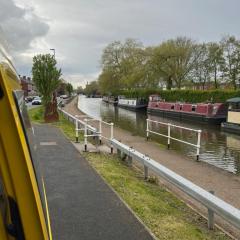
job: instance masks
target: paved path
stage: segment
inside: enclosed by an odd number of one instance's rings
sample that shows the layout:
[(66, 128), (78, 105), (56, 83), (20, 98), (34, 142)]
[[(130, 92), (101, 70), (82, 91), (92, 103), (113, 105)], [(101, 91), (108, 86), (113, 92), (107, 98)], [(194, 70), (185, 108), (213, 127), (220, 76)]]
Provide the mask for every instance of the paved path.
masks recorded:
[[(197, 162), (187, 157), (173, 151), (160, 148), (158, 144), (152, 141), (146, 142), (145, 138), (139, 136), (133, 135), (129, 132), (118, 127), (114, 127), (114, 138), (115, 138), (130, 146), (131, 146), (142, 153), (146, 154), (152, 158), (175, 172), (207, 190), (214, 190), (216, 195), (234, 206), (240, 209), (240, 176), (235, 175), (216, 167), (203, 162)], [(168, 183), (163, 181), (167, 186), (181, 196), (185, 200), (190, 204), (197, 208), (200, 211), (205, 214), (207, 210), (191, 198), (188, 197)], [(78, 115), (84, 114), (78, 110), (77, 105), (77, 98), (76, 98), (66, 106), (64, 110), (74, 115), (80, 114)], [(104, 135), (109, 136), (110, 132), (109, 127), (107, 129), (103, 124), (102, 130)], [(95, 122), (90, 122), (94, 126)], [(99, 127), (96, 124), (95, 127)]]
[(98, 239), (109, 240), (121, 239), (128, 240), (148, 240), (153, 239), (143, 226), (98, 175), (76, 149), (65, 137), (60, 130), (54, 127), (46, 125), (34, 125), (34, 131), (37, 138), (37, 158), (41, 163), (42, 171), (45, 181), (53, 235), (53, 239), (62, 240), (77, 240), (81, 239), (88, 240), (100, 240)]

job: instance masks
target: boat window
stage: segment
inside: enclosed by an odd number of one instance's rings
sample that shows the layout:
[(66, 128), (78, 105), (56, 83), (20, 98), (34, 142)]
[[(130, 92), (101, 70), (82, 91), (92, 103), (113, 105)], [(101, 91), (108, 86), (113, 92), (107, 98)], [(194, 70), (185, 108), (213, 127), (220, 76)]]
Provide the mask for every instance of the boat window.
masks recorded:
[(172, 105), (171, 108), (171, 110), (174, 110), (174, 105)]
[(196, 110), (196, 105), (192, 105), (192, 112), (195, 112)]
[(180, 110), (182, 110), (182, 105), (180, 105)]
[(228, 109), (231, 110), (240, 110), (240, 103), (230, 103)]

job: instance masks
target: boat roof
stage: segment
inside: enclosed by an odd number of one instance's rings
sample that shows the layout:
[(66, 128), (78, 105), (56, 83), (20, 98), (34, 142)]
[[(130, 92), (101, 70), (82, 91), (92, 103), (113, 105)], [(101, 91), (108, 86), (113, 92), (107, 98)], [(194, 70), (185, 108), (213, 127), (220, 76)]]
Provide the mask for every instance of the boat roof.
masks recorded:
[(227, 102), (230, 103), (236, 103), (240, 102), (240, 97), (236, 97), (234, 98), (228, 99)]

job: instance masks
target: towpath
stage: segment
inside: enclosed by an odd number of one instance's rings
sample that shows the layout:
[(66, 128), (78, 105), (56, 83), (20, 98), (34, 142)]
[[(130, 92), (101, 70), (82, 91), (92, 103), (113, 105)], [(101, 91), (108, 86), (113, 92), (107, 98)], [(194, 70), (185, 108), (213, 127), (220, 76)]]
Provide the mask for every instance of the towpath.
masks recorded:
[[(240, 208), (240, 176), (235, 175), (216, 167), (203, 162), (197, 162), (187, 157), (173, 151), (161, 148), (157, 143), (150, 141), (147, 142), (145, 138), (139, 136), (133, 135), (128, 131), (126, 131), (118, 127), (114, 127), (114, 137), (124, 143), (145, 154), (182, 176), (196, 184), (207, 190), (212, 190), (216, 193), (214, 194), (237, 208)], [(196, 208), (201, 212), (205, 212), (205, 209), (194, 201), (194, 200), (188, 197), (164, 181), (162, 182), (178, 194), (186, 201), (191, 205), (192, 205)], [(77, 107), (77, 98), (76, 98), (63, 108), (64, 110), (74, 115), (85, 115)], [(105, 136), (110, 136), (110, 128), (103, 125), (102, 127), (102, 131)], [(95, 122), (90, 122), (94, 126)]]

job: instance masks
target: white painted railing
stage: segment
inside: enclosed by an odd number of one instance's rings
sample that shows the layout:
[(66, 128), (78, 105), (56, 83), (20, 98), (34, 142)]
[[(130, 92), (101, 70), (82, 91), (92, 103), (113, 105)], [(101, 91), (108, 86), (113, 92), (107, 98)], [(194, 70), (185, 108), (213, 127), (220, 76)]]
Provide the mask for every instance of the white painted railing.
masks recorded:
[[(79, 142), (79, 132), (82, 131), (84, 132), (84, 147), (85, 151), (87, 151), (88, 137), (98, 137), (100, 145), (102, 142), (102, 138), (103, 138), (109, 141), (111, 149), (111, 153), (113, 153), (113, 147), (110, 141), (114, 138), (114, 123), (109, 123), (99, 119), (90, 118), (86, 118), (88, 116), (84, 115), (76, 115), (74, 116), (72, 115), (60, 108), (57, 109), (70, 121), (74, 123), (75, 121), (75, 132), (76, 142)], [(103, 124), (110, 127), (110, 137), (103, 135), (102, 130), (102, 126)], [(98, 128), (91, 126), (90, 122), (98, 122)], [(78, 119), (80, 118), (84, 118), (85, 119)]]
[[(201, 139), (201, 134), (202, 130), (198, 130), (181, 126), (176, 125), (169, 123), (162, 122), (156, 121), (150, 119), (146, 119), (147, 123), (146, 134), (147, 140), (149, 139), (150, 133), (161, 136), (166, 137), (168, 140), (168, 144), (167, 142), (168, 150), (170, 147), (171, 139), (188, 145), (195, 147), (197, 150), (196, 154), (197, 162), (199, 159)], [(193, 132), (196, 132), (197, 134), (197, 143), (195, 144), (185, 141), (181, 139), (175, 138), (171, 136), (171, 127), (182, 129)], [(157, 131), (150, 130), (150, 125), (151, 123), (155, 123), (159, 125), (162, 125), (167, 126), (168, 134), (166, 135), (162, 133), (156, 132)]]
[[(150, 169), (164, 179), (175, 186), (194, 199), (205, 206), (208, 210), (208, 226), (211, 230), (214, 226), (214, 213), (218, 215), (237, 228), (240, 229), (240, 211), (236, 208), (217, 197), (195, 184), (172, 171), (154, 160), (130, 147), (120, 142), (114, 138), (113, 131), (113, 123), (108, 123), (100, 120), (92, 119), (90, 121), (99, 121), (99, 128), (101, 131), (101, 124), (105, 124), (111, 127), (111, 134), (110, 138), (105, 138), (110, 141), (111, 147), (111, 151), (113, 154), (113, 147), (116, 148), (118, 153), (122, 156), (122, 154), (130, 158), (130, 162), (134, 159), (139, 162), (143, 164), (144, 168), (144, 177), (148, 179), (148, 169)], [(94, 136), (103, 137), (102, 132), (97, 130), (88, 124), (89, 121), (83, 121), (78, 119), (72, 115), (61, 109), (59, 109), (68, 119), (74, 123), (75, 121), (84, 124), (84, 130), (86, 138), (87, 136), (87, 130), (95, 131)], [(199, 130), (189, 129), (190, 128), (180, 127), (183, 129), (189, 130), (193, 130), (199, 133)]]

